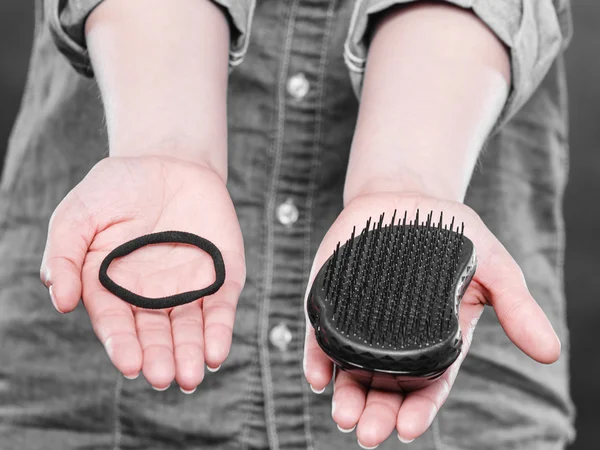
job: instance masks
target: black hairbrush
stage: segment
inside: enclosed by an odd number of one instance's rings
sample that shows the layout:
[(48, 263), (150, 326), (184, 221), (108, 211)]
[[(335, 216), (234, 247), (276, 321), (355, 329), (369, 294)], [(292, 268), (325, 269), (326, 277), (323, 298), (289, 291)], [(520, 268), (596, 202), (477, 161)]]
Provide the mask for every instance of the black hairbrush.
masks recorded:
[(473, 243), (463, 235), (464, 225), (454, 231), (454, 217), (450, 226), (442, 226), (443, 214), (437, 224), (432, 224), (432, 213), (420, 224), (418, 210), (414, 221), (407, 222), (406, 214), (396, 224), (396, 211), (389, 225), (383, 225), (384, 214), (371, 229), (371, 218), (358, 236), (354, 229), (351, 236), (343, 245), (339, 245), (317, 274), (308, 297), (307, 311), (319, 345), (336, 364), (362, 382), (374, 387), (389, 389), (409, 389), (419, 387), (439, 377), (459, 356), (462, 346), (462, 338), (458, 318), (459, 303), (476, 270), (476, 255)]

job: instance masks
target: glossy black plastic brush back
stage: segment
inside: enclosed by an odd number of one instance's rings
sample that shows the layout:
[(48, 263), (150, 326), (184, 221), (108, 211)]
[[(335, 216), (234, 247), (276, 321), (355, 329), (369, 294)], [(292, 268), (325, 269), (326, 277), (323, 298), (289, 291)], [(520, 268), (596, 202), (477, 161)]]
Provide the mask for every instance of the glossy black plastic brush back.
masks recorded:
[[(350, 336), (340, 332), (334, 320), (332, 304), (326, 297), (326, 290), (323, 282), (329, 260), (322, 266), (313, 283), (307, 301), (307, 312), (310, 321), (315, 330), (315, 335), (319, 345), (332, 361), (342, 369), (350, 372), (352, 376), (362, 383), (376, 388), (395, 390), (408, 390), (418, 388), (431, 382), (440, 377), (445, 371), (459, 356), (462, 348), (462, 338), (458, 318), (458, 310), (460, 301), (476, 270), (476, 253), (472, 242), (462, 235), (463, 243), (459, 257), (452, 291), (454, 295), (452, 299), (438, 299), (445, 302), (450, 300), (453, 304), (452, 329), (446, 338), (433, 344), (401, 349), (382, 348), (365, 342), (360, 336)], [(345, 243), (339, 250), (344, 250)]]

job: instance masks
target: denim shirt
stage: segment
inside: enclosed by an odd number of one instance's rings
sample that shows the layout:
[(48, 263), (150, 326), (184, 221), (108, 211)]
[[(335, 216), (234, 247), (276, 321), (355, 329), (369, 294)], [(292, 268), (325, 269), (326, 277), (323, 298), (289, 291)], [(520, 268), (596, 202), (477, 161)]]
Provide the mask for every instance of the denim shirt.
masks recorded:
[[(47, 291), (37, 279), (49, 218), (59, 202), (108, 151), (102, 106), (85, 46), (83, 22), (100, 0), (36, 0), (36, 33), (23, 103), (10, 140), (0, 194), (0, 449), (23, 449), (337, 449), (356, 448), (356, 437), (338, 432), (330, 416), (331, 386), (321, 396), (311, 393), (302, 371), (304, 326), (303, 297), (313, 257), (322, 237), (342, 209), (342, 193), (367, 51), (370, 17), (402, 1), (380, 0), (218, 0), (230, 21), (231, 35), (229, 96), (229, 189), (243, 231), (248, 278), (238, 306), (231, 354), (217, 374), (209, 374), (194, 395), (186, 396), (174, 388), (158, 393), (142, 379), (127, 381), (114, 369), (94, 334), (84, 307), (64, 317), (52, 310)], [(567, 110), (562, 51), (570, 35), (570, 12), (567, 0), (450, 0), (453, 4), (472, 9), (510, 49), (513, 75), (509, 99), (472, 177), (466, 200), (521, 265), (530, 290), (548, 316), (563, 343), (563, 357), (550, 367), (537, 364), (520, 352), (505, 335), (492, 311), (487, 309), (478, 324), (471, 349), (450, 396), (427, 433), (410, 445), (415, 449), (558, 449), (573, 438), (573, 409), (568, 390), (568, 344), (563, 287), (564, 228), (561, 204), (568, 170)], [(401, 444), (393, 436), (379, 448), (398, 448)]]

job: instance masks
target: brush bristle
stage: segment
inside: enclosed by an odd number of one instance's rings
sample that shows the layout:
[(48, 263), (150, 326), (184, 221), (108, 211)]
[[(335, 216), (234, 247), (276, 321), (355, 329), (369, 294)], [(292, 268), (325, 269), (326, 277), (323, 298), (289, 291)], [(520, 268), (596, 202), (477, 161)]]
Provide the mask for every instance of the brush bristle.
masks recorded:
[(426, 221), (419, 223), (419, 210), (408, 224), (406, 215), (396, 223), (396, 211), (389, 225), (383, 225), (384, 215), (371, 228), (371, 218), (359, 235), (355, 236), (355, 230), (343, 246), (338, 245), (327, 265), (323, 283), (327, 301), (333, 306), (333, 320), (338, 330), (345, 335), (357, 338), (372, 346), (394, 349), (418, 348), (440, 342), (452, 332), (456, 322), (454, 315), (454, 294), (453, 290), (459, 257), (463, 243), (464, 223), (454, 231), (454, 217), (449, 228), (443, 225), (443, 213), (437, 224), (432, 224), (433, 213), (428, 214)]

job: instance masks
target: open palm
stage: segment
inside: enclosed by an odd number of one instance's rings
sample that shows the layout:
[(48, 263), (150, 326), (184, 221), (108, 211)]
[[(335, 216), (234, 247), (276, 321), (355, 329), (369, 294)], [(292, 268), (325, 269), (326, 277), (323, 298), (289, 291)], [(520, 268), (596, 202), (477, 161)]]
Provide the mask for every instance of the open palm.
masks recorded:
[[(116, 368), (128, 377), (134, 377), (141, 371), (152, 386), (159, 390), (168, 387), (174, 378), (184, 391), (193, 391), (203, 379), (205, 364), (215, 371), (229, 354), (236, 305), (245, 279), (245, 268), (242, 236), (232, 203), (222, 179), (211, 170), (203, 166), (168, 158), (146, 157), (142, 158), (108, 158), (97, 164), (80, 184), (73, 189), (56, 209), (51, 220), (41, 271), (41, 279), (49, 287), (52, 299), (59, 312), (70, 312), (82, 298), (95, 331)], [(226, 271), (225, 283), (217, 293), (191, 303), (165, 310), (148, 310), (132, 306), (111, 294), (100, 283), (98, 277), (100, 265), (107, 254), (122, 243), (142, 235), (167, 230), (191, 232), (212, 241), (222, 253)], [(195, 247), (183, 244), (161, 244), (144, 247), (110, 265), (109, 275), (116, 283), (140, 295), (157, 298), (202, 288), (216, 280), (213, 263), (209, 255)]]
[[(470, 345), (474, 329), (486, 303), (493, 307), (501, 324), (510, 339), (529, 356), (542, 363), (552, 363), (559, 357), (560, 343), (542, 310), (528, 292), (521, 270), (507, 251), (472, 210), (463, 204), (415, 195), (382, 194), (359, 197), (347, 205), (330, 229), (321, 244), (314, 261), (309, 286), (320, 268), (333, 251), (338, 241), (346, 241), (354, 226), (360, 230), (368, 217), (378, 217), (383, 212), (390, 218), (396, 208), (399, 212), (407, 211), (410, 218), (418, 208), (424, 213), (434, 212), (434, 216), (443, 211), (444, 217), (465, 223), (465, 235), (473, 241), (478, 255), (478, 267), (474, 277), (461, 302), (459, 318), (463, 339), (463, 350), (456, 362), (434, 383), (410, 392), (388, 392), (366, 388), (343, 371), (338, 370), (334, 381), (333, 418), (341, 430), (348, 432), (357, 427), (358, 442), (364, 447), (373, 448), (386, 439), (395, 429), (404, 441), (410, 441), (425, 432), (446, 399)], [(330, 383), (334, 366), (317, 344), (312, 326), (307, 322), (305, 348), (305, 375), (313, 390), (319, 392)]]

